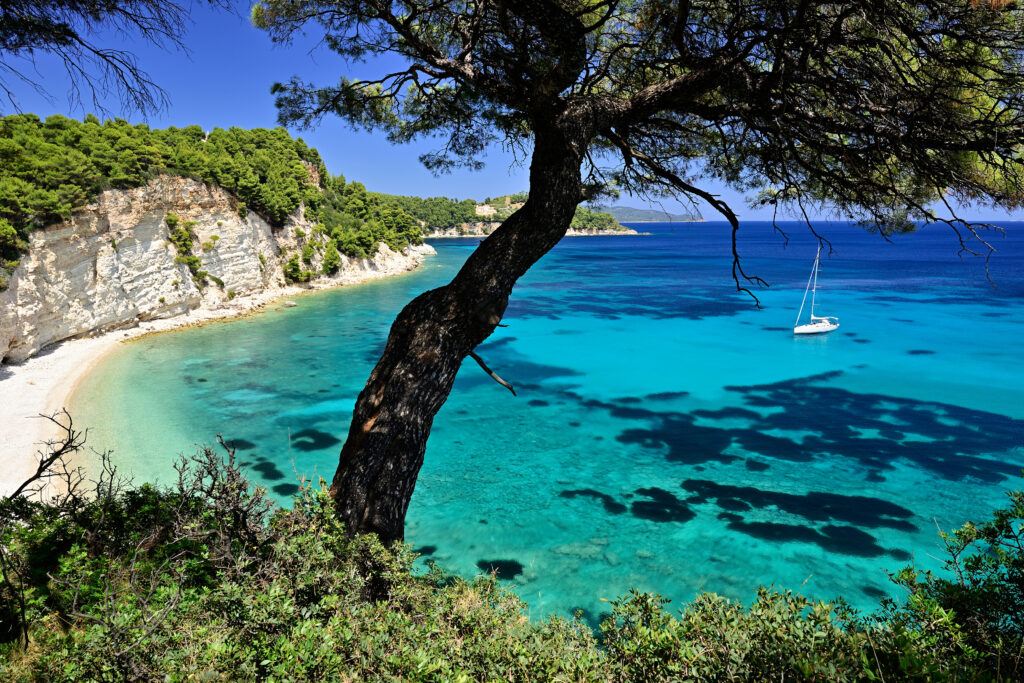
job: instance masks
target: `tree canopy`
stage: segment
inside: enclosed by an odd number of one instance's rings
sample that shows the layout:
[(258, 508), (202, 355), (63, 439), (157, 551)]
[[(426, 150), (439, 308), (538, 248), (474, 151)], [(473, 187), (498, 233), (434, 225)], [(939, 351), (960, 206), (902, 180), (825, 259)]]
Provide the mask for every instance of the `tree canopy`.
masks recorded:
[(944, 0), (890, 3), (711, 0), (698, 2), (586, 0), (506, 2), (341, 2), (334, 0), (264, 1), (253, 9), (254, 20), (279, 40), (289, 40), (309, 23), (319, 23), (329, 47), (351, 59), (390, 53), (403, 57), (409, 65), (373, 80), (342, 78), (335, 84), (313, 84), (297, 78), (276, 87), (282, 121), (311, 125), (328, 113), (339, 115), (358, 126), (383, 129), (395, 143), (426, 135), (444, 134), (443, 150), (422, 158), (433, 169), (475, 164), (487, 144), (502, 139), (514, 145), (528, 145), (538, 122), (568, 111), (593, 119), (584, 161), (589, 193), (609, 184), (641, 194), (669, 190), (688, 199), (703, 198), (733, 221), (732, 210), (701, 186), (708, 175), (746, 191), (761, 191), (759, 201), (804, 213), (825, 208), (885, 230), (909, 229), (915, 221), (933, 221), (971, 202), (1017, 207), (1021, 198), (1022, 13), (1015, 3)]
[(499, 324), (516, 281), (566, 233), (578, 204), (614, 186), (642, 196), (668, 192), (685, 199), (706, 201), (732, 223), (733, 277), (741, 291), (763, 282), (743, 271), (735, 237), (741, 226), (733, 209), (707, 189), (709, 176), (745, 191), (760, 191), (760, 201), (803, 213), (816, 204), (883, 231), (910, 229), (916, 221), (945, 220), (967, 242), (980, 227), (958, 216), (957, 205), (977, 203), (1016, 208), (1024, 195), (1021, 125), (1024, 106), (1024, 11), (1016, 3), (928, 0), (914, 2), (746, 0), (479, 0), (426, 2), (411, 0), (263, 0), (252, 9), (254, 22), (284, 43), (308, 34), (347, 59), (381, 59), (379, 77), (314, 84), (298, 77), (274, 86), (282, 122), (312, 125), (327, 115), (338, 115), (354, 126), (382, 130), (394, 143), (440, 135), (441, 149), (421, 159), (438, 172), (459, 165), (476, 166), (488, 143), (500, 140), (531, 154), (529, 199), (480, 246), (450, 284), (416, 298), (401, 314), (357, 407), (331, 490), (352, 530), (377, 531), (389, 539), (398, 539), (433, 417), (447, 395), (462, 359), (470, 355), (488, 370), (474, 350)]
[[(181, 39), (188, 17), (188, 6), (169, 0), (122, 0), (115, 2), (100, 0), (5, 0), (0, 6), (0, 89), (14, 110), (19, 110), (14, 90), (15, 84), (26, 85), (43, 94), (48, 94), (46, 86), (40, 81), (35, 68), (35, 58), (41, 54), (53, 55), (63, 67), (69, 80), (69, 104), (81, 106), (83, 97), (97, 110), (104, 111), (104, 98), (110, 94), (116, 95), (126, 110), (152, 113), (166, 105), (166, 95), (140, 65), (132, 52), (106, 43), (101, 32), (106, 31), (157, 45), (184, 49)], [(228, 0), (213, 0), (214, 4), (228, 7)]]

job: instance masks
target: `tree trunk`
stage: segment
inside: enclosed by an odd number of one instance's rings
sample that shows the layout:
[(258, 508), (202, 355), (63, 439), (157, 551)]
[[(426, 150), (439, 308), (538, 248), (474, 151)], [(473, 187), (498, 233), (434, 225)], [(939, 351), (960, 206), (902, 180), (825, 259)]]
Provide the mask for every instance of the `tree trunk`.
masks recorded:
[(537, 131), (530, 171), (530, 194), (527, 203), (482, 242), (449, 285), (423, 293), (406, 306), (393, 322), (385, 350), (357, 401), (349, 432), (330, 491), (349, 534), (375, 532), (387, 545), (404, 539), (404, 519), (422, 462), (433, 419), (447, 398), (463, 359), (492, 333), (504, 314), (514, 283), (564, 236), (582, 196), (580, 165), (589, 136), (578, 127), (568, 132), (553, 126)]

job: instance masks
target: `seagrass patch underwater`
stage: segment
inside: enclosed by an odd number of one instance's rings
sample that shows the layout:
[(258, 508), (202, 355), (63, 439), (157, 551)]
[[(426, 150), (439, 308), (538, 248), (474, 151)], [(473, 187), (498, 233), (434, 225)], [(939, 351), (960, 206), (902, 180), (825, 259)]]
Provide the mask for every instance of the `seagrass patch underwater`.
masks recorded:
[[(910, 562), (933, 567), (940, 528), (987, 517), (1009, 488), (1019, 488), (1024, 455), (1024, 369), (1019, 362), (1024, 336), (1024, 226), (1010, 225), (991, 262), (992, 287), (980, 259), (958, 259), (955, 237), (935, 226), (887, 243), (844, 223), (826, 226), (836, 251), (821, 262), (818, 313), (839, 316), (841, 328), (825, 336), (797, 338), (791, 332), (817, 245), (794, 224), (788, 246), (764, 222), (743, 225), (744, 268), (770, 282), (758, 309), (732, 286), (726, 226), (706, 224), (637, 224), (654, 235), (566, 239), (519, 283), (501, 328), (478, 351), (492, 368), (517, 387), (516, 398), (469, 364), (463, 367), (451, 396), (437, 417), (407, 521), (407, 538), (427, 559), (466, 576), (493, 569), (529, 602), (532, 616), (578, 611), (595, 624), (607, 603), (632, 587), (660, 592), (680, 604), (702, 589), (749, 600), (758, 584), (774, 584), (825, 599), (842, 594), (854, 606), (870, 608), (891, 589), (885, 572)], [(90, 427), (90, 446), (114, 451), (114, 461), (140, 479), (168, 480), (175, 455), (221, 434), (233, 443), (253, 478), (286, 503), (301, 476), (331, 478), (356, 396), (378, 357), (394, 314), (417, 293), (448, 281), (478, 241), (439, 240), (438, 256), (410, 275), (300, 298), (298, 307), (133, 342), (113, 354), (83, 381), (71, 404), (77, 424)]]

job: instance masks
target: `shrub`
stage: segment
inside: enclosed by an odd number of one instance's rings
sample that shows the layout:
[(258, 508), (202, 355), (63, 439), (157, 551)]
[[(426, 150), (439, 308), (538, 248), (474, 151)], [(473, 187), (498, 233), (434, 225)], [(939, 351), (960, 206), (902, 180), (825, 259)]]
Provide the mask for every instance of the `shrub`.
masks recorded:
[(286, 281), (293, 282), (308, 282), (312, 277), (314, 273), (302, 269), (299, 259), (299, 254), (293, 254), (291, 258), (285, 264), (283, 271)]
[(311, 243), (307, 243), (303, 246), (302, 253), (302, 259), (306, 264), (311, 264), (314, 256), (315, 251), (313, 246)]
[(17, 250), (19, 247), (19, 236), (16, 230), (6, 219), (0, 218), (0, 255), (9, 250)]
[(233, 290), (228, 290), (227, 292), (227, 296), (228, 300), (233, 300), (236, 296), (236, 292)]
[[(593, 636), (579, 625), (559, 620), (531, 625), (519, 600), (489, 576), (468, 582), (434, 571), (418, 578), (411, 573), (414, 556), (405, 546), (386, 550), (372, 536), (347, 537), (325, 489), (307, 485), (299, 491), (290, 510), (275, 509), (262, 492), (249, 486), (229, 450), (223, 458), (207, 447), (181, 466), (182, 478), (172, 489), (119, 487), (102, 477), (95, 497), (75, 496), (50, 507), (23, 500), (4, 508), (11, 523), (0, 529), (0, 541), (19, 574), (2, 588), (25, 597), (27, 623), (33, 646), (22, 653), (13, 642), (0, 651), (0, 676), (52, 681), (152, 679), (429, 680), (596, 680), (601, 660)], [(16, 609), (5, 616), (9, 627), (21, 617)]]
[[(951, 533), (939, 533), (946, 549), (943, 575), (918, 571), (912, 566), (891, 575), (892, 580), (906, 589), (909, 596), (903, 605), (887, 599), (883, 605), (882, 616), (905, 632), (909, 639), (926, 633), (930, 640), (926, 645), (938, 656), (954, 659), (975, 659), (983, 669), (1000, 672), (1009, 678), (1024, 679), (1024, 491), (1009, 491), (1009, 506), (995, 512), (991, 520), (982, 524), (968, 523)], [(937, 630), (936, 623), (946, 626)]]
[[(522, 602), (490, 576), (467, 581), (433, 568), (425, 576), (413, 573), (414, 555), (403, 545), (384, 549), (373, 536), (347, 536), (324, 485), (302, 484), (288, 509), (277, 509), (260, 489), (249, 486), (229, 445), (220, 440), (222, 455), (207, 446), (179, 466), (179, 480), (171, 488), (123, 485), (106, 461), (88, 494), (74, 473), (63, 478), (62, 495), (46, 504), (23, 498), (0, 500), (0, 679), (49, 681), (194, 679), (603, 681), (938, 681), (1021, 680), (1021, 567), (1024, 562), (1024, 493), (1011, 493), (1011, 506), (983, 525), (970, 524), (946, 537), (951, 578), (905, 571), (895, 578), (910, 591), (905, 603), (888, 602), (880, 613), (863, 618), (842, 603), (813, 602), (790, 592), (762, 588), (750, 608), (713, 594), (700, 594), (676, 616), (666, 612), (664, 598), (636, 591), (615, 602), (597, 637), (577, 620), (529, 621)], [(83, 443), (70, 439), (72, 455)]]
[(341, 257), (333, 240), (329, 241), (325, 250), (322, 266), (322, 272), (329, 275), (336, 272), (340, 266), (341, 262)]

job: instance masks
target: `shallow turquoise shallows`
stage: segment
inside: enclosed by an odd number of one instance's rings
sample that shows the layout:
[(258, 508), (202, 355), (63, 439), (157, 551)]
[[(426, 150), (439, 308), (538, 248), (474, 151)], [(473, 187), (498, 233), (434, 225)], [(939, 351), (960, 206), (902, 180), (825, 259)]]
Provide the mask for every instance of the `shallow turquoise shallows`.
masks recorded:
[[(467, 577), (493, 568), (529, 602), (532, 617), (581, 611), (592, 624), (629, 587), (662, 593), (679, 605), (702, 589), (749, 601), (758, 584), (773, 584), (822, 598), (841, 596), (867, 610), (892, 591), (885, 572), (906, 565), (936, 567), (937, 530), (987, 516), (1021, 480), (1024, 457), (1024, 225), (1009, 225), (1007, 239), (995, 235), (990, 284), (981, 259), (959, 258), (953, 233), (933, 226), (890, 243), (846, 224), (820, 226), (833, 239), (834, 253), (823, 252), (816, 314), (839, 316), (841, 328), (825, 336), (795, 337), (792, 330), (817, 245), (795, 224), (787, 248), (767, 223), (746, 223), (740, 243), (744, 270), (769, 282), (759, 309), (731, 283), (728, 230), (721, 223), (636, 226), (655, 235), (566, 239), (521, 281), (501, 327), (479, 352), (520, 394), (515, 398), (470, 363), (464, 366), (449, 400), (437, 417), (407, 521), (407, 539), (426, 559)], [(395, 313), (415, 294), (449, 280), (479, 240), (438, 241), (438, 255), (413, 274), (299, 298), (299, 307), (137, 341), (114, 353), (85, 379), (71, 402), (77, 424), (90, 425), (89, 442), (95, 449), (113, 449), (115, 462), (141, 480), (171, 481), (174, 458), (221, 433), (235, 444), (253, 479), (286, 504), (300, 477), (331, 477), (355, 398), (373, 367)]]

